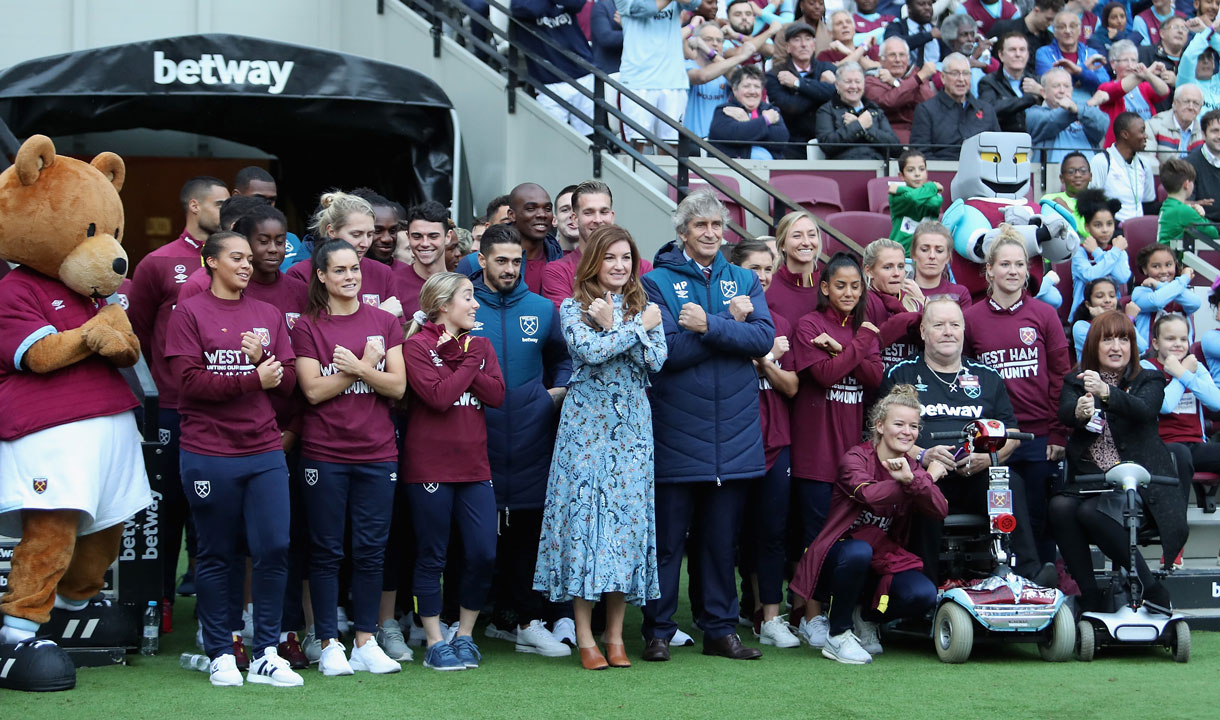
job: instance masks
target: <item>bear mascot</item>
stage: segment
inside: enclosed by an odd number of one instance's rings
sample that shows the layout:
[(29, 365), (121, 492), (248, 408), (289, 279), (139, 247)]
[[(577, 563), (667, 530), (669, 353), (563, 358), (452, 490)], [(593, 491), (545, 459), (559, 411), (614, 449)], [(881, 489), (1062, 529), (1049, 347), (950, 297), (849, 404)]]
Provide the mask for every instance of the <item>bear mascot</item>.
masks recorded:
[(1054, 272), (1044, 273), (1041, 258), (1054, 263), (1070, 260), (1080, 240), (1075, 229), (1075, 220), (1067, 209), (1054, 202), (1034, 203), (1027, 198), (1030, 188), (1031, 136), (1025, 133), (984, 132), (965, 140), (960, 151), (958, 171), (950, 184), (954, 201), (941, 218), (953, 235), (955, 251), (952, 263), (954, 281), (966, 287), (976, 302), (986, 295), (987, 284), (982, 266), (1002, 223), (1012, 225), (1025, 239), (1030, 262), (1030, 281), (1041, 284), (1033, 294), (1057, 308), (1062, 302), (1062, 297), (1054, 285), (1059, 279)]
[(138, 403), (118, 369), (136, 364), (141, 347), (121, 306), (104, 301), (123, 281), (129, 261), (120, 243), (125, 215), (119, 195), (126, 169), (119, 156), (105, 151), (88, 163), (58, 155), (50, 138), (35, 134), (21, 146), (14, 165), (0, 174), (0, 258), (19, 265), (0, 280), (0, 497), (0, 534), (21, 538), (13, 552), (7, 591), (0, 600), (0, 687), (28, 691), (64, 690), (75, 686), (75, 670), (69, 656), (52, 641), (36, 637), (40, 626), (49, 621), (52, 613), (80, 613), (83, 618), (105, 601), (90, 601), (103, 587), (105, 572), (118, 557), (124, 522), (151, 503), (134, 410)]

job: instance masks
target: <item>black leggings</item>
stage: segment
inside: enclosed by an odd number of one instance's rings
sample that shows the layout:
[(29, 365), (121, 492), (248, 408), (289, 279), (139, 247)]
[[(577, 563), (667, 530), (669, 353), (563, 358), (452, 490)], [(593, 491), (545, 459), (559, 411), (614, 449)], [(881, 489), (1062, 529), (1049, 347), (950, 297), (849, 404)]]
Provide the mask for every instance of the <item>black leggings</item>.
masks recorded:
[(1220, 444), (1197, 442), (1193, 443), (1165, 443), (1174, 458), (1179, 479), (1179, 487), (1182, 493), (1184, 503), (1189, 505), (1194, 473), (1200, 471), (1207, 472), (1220, 473)]
[[(1050, 525), (1068, 570), (1081, 589), (1083, 598), (1090, 600), (1097, 598), (1100, 593), (1093, 568), (1090, 544), (1094, 544), (1109, 558), (1130, 571), (1130, 537), (1124, 526), (1097, 510), (1098, 496), (1084, 497), (1076, 495), (1060, 494), (1051, 498), (1049, 505)], [(1136, 572), (1144, 588), (1152, 588), (1157, 582), (1141, 554), (1136, 552)]]

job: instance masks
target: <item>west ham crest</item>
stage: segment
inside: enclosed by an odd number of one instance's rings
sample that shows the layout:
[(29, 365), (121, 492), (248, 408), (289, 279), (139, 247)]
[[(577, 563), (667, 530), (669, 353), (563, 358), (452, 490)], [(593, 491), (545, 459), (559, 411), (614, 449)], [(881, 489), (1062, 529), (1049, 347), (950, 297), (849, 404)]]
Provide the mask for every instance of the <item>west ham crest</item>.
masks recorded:
[(318, 480), (318, 470), (314, 468), (305, 468), (305, 479), (308, 485), (312, 486), (316, 484)]
[(263, 347), (269, 347), (271, 340), (269, 329), (265, 328), (255, 327), (252, 331)]
[(204, 480), (196, 480), (194, 483), (194, 490), (200, 499), (207, 498), (210, 493), (210, 481)]
[(379, 307), (380, 303), (380, 296), (377, 294), (362, 294), (362, 302), (367, 305), (374, 307)]
[(286, 325), (290, 330), (294, 328), (296, 323), (300, 316), (300, 313), (291, 312), (285, 314)]
[(537, 332), (539, 320), (537, 316), (520, 316), (519, 321), (521, 330), (527, 335), (532, 336)]
[(1019, 329), (1019, 337), (1022, 342), (1028, 346), (1032, 346), (1037, 340), (1037, 330), (1033, 327), (1023, 327)]
[(725, 280), (720, 281), (722, 296), (730, 298), (737, 295), (737, 284), (735, 281)]
[(165, 445), (169, 444), (172, 438), (172, 434), (170, 430), (166, 428), (158, 428), (158, 439), (160, 444)]
[(43, 494), (47, 490), (48, 484), (48, 480), (45, 478), (34, 478), (32, 482), (33, 489), (36, 494)]

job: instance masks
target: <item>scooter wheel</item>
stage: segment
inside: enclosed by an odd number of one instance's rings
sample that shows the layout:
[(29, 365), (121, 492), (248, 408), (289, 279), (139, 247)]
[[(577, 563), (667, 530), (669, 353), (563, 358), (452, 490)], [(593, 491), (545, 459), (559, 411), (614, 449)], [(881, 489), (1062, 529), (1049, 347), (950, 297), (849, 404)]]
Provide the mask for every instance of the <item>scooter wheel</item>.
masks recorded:
[(1070, 659), (1076, 644), (1077, 628), (1073, 621), (1073, 615), (1070, 609), (1065, 605), (1059, 608), (1052, 621), (1050, 628), (1050, 638), (1038, 644), (1040, 654), (1043, 660), (1050, 662), (1064, 662)]
[(1185, 620), (1176, 620), (1171, 625), (1171, 631), (1173, 635), (1170, 647), (1175, 661), (1181, 663), (1186, 663), (1190, 660), (1191, 646), (1191, 633), (1188, 625)]
[(974, 630), (974, 622), (968, 611), (953, 601), (943, 603), (937, 611), (934, 619), (933, 634), (934, 645), (939, 658), (943, 663), (956, 664), (963, 663), (968, 660), (972, 650)]
[(1087, 620), (1082, 619), (1077, 624), (1077, 634), (1075, 651), (1076, 657), (1079, 661), (1086, 662), (1090, 662), (1094, 659), (1096, 648), (1096, 633), (1092, 624)]

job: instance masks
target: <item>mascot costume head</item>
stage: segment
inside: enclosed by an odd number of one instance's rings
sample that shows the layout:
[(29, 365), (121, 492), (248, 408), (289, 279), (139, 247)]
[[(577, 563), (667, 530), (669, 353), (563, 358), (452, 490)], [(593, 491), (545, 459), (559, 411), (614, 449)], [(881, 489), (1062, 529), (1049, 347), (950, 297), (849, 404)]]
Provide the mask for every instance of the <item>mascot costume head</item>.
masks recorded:
[(89, 163), (57, 155), (51, 139), (36, 134), (21, 146), (14, 165), (0, 174), (0, 258), (18, 264), (0, 282), (0, 407), (7, 409), (0, 417), (0, 533), (21, 538), (12, 556), (8, 588), (0, 602), (0, 688), (34, 691), (64, 690), (75, 686), (74, 663), (57, 644), (38, 635), (62, 635), (59, 626), (91, 627), (90, 637), (105, 644), (117, 637), (135, 636), (122, 622), (107, 602), (92, 600), (103, 587), (103, 575), (118, 556), (125, 521), (150, 503), (151, 498), (133, 412), (137, 402), (118, 370), (138, 362), (140, 347), (122, 308), (104, 300), (120, 286), (129, 264), (120, 242), (125, 222), (119, 193), (126, 173), (122, 159), (104, 152)]

